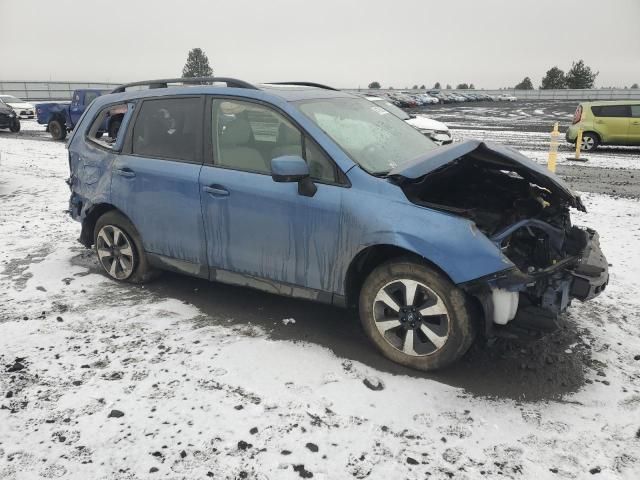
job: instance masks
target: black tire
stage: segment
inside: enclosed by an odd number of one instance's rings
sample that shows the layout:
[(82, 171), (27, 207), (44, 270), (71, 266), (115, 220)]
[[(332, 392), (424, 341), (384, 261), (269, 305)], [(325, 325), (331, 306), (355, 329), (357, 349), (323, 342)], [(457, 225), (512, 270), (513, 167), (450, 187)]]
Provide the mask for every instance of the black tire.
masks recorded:
[(112, 138), (112, 139), (116, 139), (121, 124), (121, 120), (117, 119), (110, 123), (109, 127), (108, 128), (108, 136)]
[(54, 140), (65, 140), (67, 133), (65, 124), (59, 120), (55, 119), (48, 122), (48, 130)]
[(9, 128), (11, 132), (16, 133), (17, 133), (20, 131), (21, 127), (21, 125), (20, 121), (16, 118), (12, 123)]
[[(126, 217), (116, 210), (111, 210), (100, 217), (96, 223), (93, 234), (94, 246), (99, 263), (107, 275), (114, 280), (132, 283), (143, 283), (153, 279), (160, 273), (157, 270), (152, 268), (149, 264), (143, 249), (140, 237), (135, 227)], [(108, 235), (109, 231), (113, 232), (116, 228), (125, 236), (126, 242), (117, 242), (131, 247), (131, 271), (127, 273), (120, 263), (116, 264), (115, 276), (106, 265), (116, 263), (114, 257), (105, 256), (105, 258), (101, 258), (101, 249), (106, 246), (103, 239), (98, 236), (102, 233)], [(113, 258), (113, 263), (108, 259)], [(129, 264), (127, 259), (124, 264)], [(128, 257), (128, 255), (123, 255), (123, 257)]]
[[(360, 318), (366, 334), (384, 356), (397, 363), (416, 369), (426, 371), (444, 367), (454, 362), (464, 355), (474, 340), (473, 314), (464, 292), (458, 288), (446, 277), (434, 269), (411, 258), (399, 258), (387, 262), (377, 267), (366, 279), (360, 293), (359, 310)], [(387, 307), (387, 303), (377, 300), (384, 290), (400, 306), (407, 287), (401, 280), (408, 283), (416, 282), (413, 307), (401, 308), (397, 315), (393, 309)], [(382, 333), (379, 321), (386, 321), (388, 311), (390, 320), (383, 328), (390, 328)], [(406, 343), (410, 343), (411, 354), (403, 352)], [(392, 327), (395, 317), (399, 325)], [(415, 327), (411, 329), (411, 321), (415, 320)], [(411, 330), (411, 342), (406, 341)], [(447, 313), (436, 313), (445, 309)], [(394, 292), (398, 286), (403, 287)]]
[(598, 135), (592, 132), (584, 132), (582, 138), (581, 151), (589, 152), (594, 151), (598, 147), (600, 143), (600, 139)]

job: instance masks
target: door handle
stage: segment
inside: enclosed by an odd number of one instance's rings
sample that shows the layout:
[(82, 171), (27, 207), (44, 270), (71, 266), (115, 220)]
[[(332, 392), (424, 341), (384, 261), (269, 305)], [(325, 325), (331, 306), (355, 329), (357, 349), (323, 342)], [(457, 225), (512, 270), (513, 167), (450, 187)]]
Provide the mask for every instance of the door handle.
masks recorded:
[(600, 124), (605, 123), (601, 120), (598, 120), (594, 123)]
[(116, 170), (116, 173), (122, 176), (131, 178), (136, 176), (135, 172), (134, 171), (130, 169), (125, 167), (126, 168), (120, 168)]
[(213, 196), (217, 196), (220, 197), (225, 196), (229, 196), (229, 191), (223, 187), (219, 185), (210, 185), (212, 186), (207, 186), (203, 187), (203, 190)]
[(632, 125), (640, 125), (640, 121), (634, 121), (633, 123), (632, 121)]

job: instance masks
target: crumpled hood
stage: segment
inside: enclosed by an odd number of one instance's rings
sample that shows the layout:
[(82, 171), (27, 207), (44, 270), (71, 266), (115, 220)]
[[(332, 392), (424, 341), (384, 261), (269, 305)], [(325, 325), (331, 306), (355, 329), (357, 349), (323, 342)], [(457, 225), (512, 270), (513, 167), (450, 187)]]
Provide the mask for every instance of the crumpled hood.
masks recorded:
[(547, 169), (527, 157), (513, 148), (492, 142), (485, 142), (478, 140), (467, 140), (462, 142), (433, 149), (401, 166), (397, 167), (390, 171), (387, 177), (401, 183), (407, 180), (414, 180), (436, 171), (458, 161), (465, 161), (460, 157), (469, 156), (494, 164), (498, 167), (504, 165), (505, 169), (513, 170), (530, 182), (557, 194), (568, 202), (573, 207), (583, 211), (587, 211), (579, 198), (565, 182)]
[(430, 130), (449, 131), (448, 127), (444, 123), (434, 120), (422, 115), (418, 115), (413, 118), (406, 120), (406, 122), (418, 129)]

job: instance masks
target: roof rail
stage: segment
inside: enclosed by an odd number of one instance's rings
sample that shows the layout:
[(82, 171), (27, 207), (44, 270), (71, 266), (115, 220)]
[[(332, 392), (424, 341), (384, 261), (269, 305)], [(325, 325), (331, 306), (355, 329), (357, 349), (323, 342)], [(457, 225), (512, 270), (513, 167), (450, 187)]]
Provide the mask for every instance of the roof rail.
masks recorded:
[(129, 83), (121, 85), (112, 90), (111, 93), (120, 93), (125, 92), (127, 88), (137, 86), (147, 86), (151, 89), (162, 88), (168, 88), (168, 83), (179, 83), (188, 84), (193, 83), (197, 84), (220, 83), (226, 83), (228, 87), (235, 88), (244, 88), (257, 90), (258, 88), (251, 84), (242, 80), (224, 77), (194, 77), (192, 78), (181, 78), (167, 79), (149, 80)]
[(290, 82), (268, 82), (264, 85), (283, 85), (302, 86), (306, 86), (319, 88), (329, 90), (336, 91), (340, 90), (329, 86), (321, 84), (310, 82), (305, 82), (294, 81)]

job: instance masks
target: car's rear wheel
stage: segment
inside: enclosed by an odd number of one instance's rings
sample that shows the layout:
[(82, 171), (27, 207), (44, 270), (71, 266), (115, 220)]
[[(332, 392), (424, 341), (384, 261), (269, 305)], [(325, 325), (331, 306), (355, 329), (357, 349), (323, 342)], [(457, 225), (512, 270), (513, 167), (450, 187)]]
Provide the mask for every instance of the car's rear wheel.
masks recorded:
[(472, 313), (464, 293), (454, 285), (442, 274), (426, 265), (407, 258), (390, 261), (376, 268), (366, 280), (361, 290), (359, 308), (361, 321), (367, 335), (385, 356), (395, 362), (421, 370), (432, 370), (446, 366), (460, 358), (470, 347), (474, 337)]
[(9, 128), (11, 132), (16, 133), (20, 131), (21, 127), (20, 121), (17, 119), (15, 119), (11, 124)]
[(595, 134), (590, 132), (583, 133), (582, 139), (581, 150), (589, 152), (594, 150), (599, 146), (600, 141), (599, 137)]
[(54, 140), (64, 140), (67, 134), (65, 125), (59, 120), (51, 120), (48, 124), (48, 130)]
[(94, 246), (101, 266), (108, 276), (115, 280), (136, 283), (142, 283), (153, 278), (157, 272), (151, 268), (144, 252), (140, 238), (133, 224), (123, 215), (113, 210), (102, 215), (96, 223), (94, 230)]

